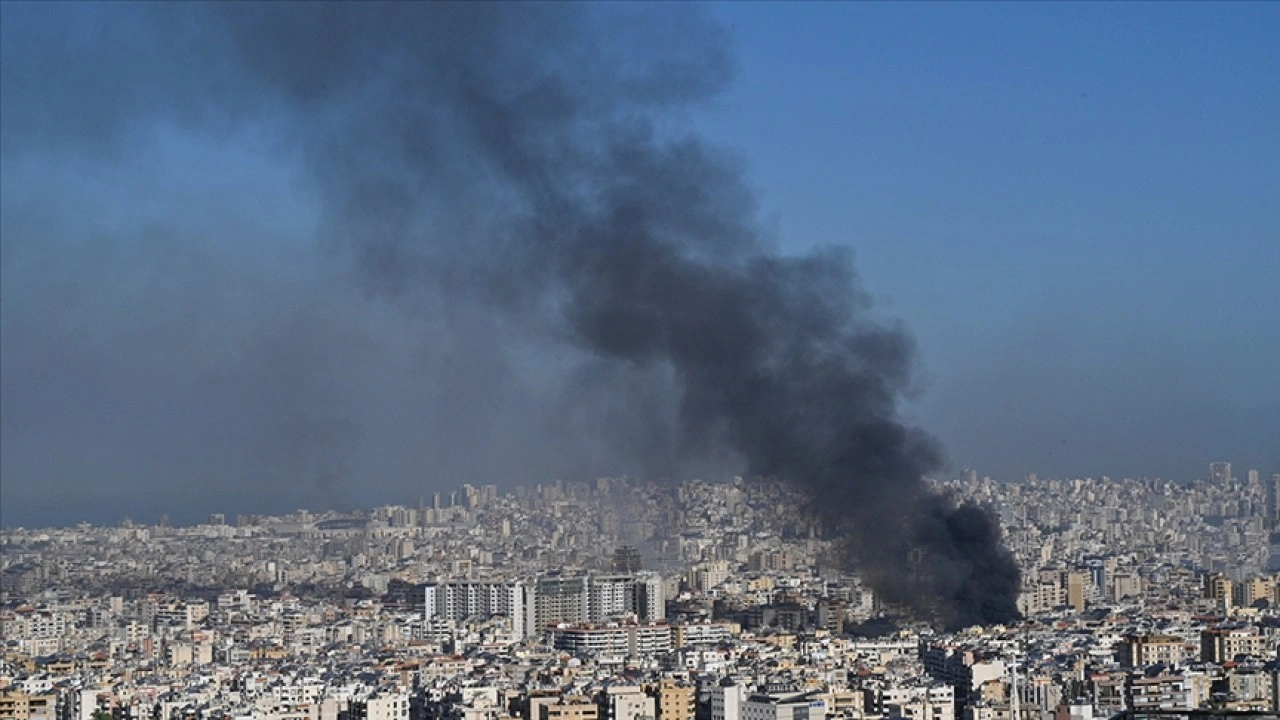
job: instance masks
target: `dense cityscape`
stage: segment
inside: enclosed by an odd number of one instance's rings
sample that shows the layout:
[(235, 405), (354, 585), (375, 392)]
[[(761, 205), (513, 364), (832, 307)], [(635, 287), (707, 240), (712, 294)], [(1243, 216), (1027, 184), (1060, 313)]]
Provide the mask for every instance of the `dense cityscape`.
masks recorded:
[(662, 485), (621, 478), (544, 484), (507, 491), (468, 485), (406, 505), (343, 513), (300, 510), (284, 516), (222, 516), (188, 528), (124, 519), (115, 527), (6, 528), (2, 540), (0, 718), (262, 718), (268, 720), (363, 718), (460, 720), (803, 720), (816, 718), (946, 720), (1084, 720), (1130, 711), (1206, 710), (1278, 712), (1280, 543), (1268, 540), (1280, 517), (1280, 476), (1213, 463), (1206, 477), (1188, 485), (1153, 479), (1082, 478), (999, 483), (970, 470), (933, 488), (994, 512), (1021, 571), (1018, 622), (947, 632), (886, 602), (841, 560), (843, 555), (794, 490), (760, 479)]
[(41, 2), (0, 0), (0, 720), (1280, 720), (1280, 16), (1280, 2), (1068, 3), (864, 2)]

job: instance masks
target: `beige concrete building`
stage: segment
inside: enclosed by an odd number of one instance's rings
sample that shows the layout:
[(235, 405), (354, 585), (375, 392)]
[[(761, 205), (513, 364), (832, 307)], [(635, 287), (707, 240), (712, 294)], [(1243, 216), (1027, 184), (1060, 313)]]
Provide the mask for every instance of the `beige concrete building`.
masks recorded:
[(696, 710), (696, 690), (694, 686), (680, 683), (672, 679), (663, 679), (658, 686), (658, 720), (693, 720)]
[(1201, 634), (1201, 660), (1217, 663), (1228, 661), (1238, 656), (1249, 656), (1262, 659), (1267, 649), (1266, 637), (1255, 627), (1220, 627), (1203, 630)]
[(539, 713), (538, 720), (598, 720), (599, 716), (598, 706), (587, 698), (582, 696), (562, 696), (556, 702), (539, 705), (538, 709)]
[(1181, 662), (1190, 655), (1186, 644), (1179, 638), (1167, 635), (1149, 634), (1126, 636), (1116, 649), (1117, 660), (1123, 667), (1142, 668), (1157, 664), (1173, 664)]

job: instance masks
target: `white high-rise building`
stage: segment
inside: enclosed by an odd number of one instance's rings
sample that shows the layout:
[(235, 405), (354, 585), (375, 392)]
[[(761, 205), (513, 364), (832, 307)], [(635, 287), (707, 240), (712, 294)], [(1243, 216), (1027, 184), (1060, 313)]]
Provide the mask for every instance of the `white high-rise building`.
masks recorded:
[(448, 620), (461, 620), (474, 617), (483, 618), (495, 616), (504, 616), (510, 619), (513, 633), (522, 638), (532, 632), (529, 621), (532, 607), (529, 590), (523, 583), (516, 581), (454, 581), (427, 585), (425, 592), (425, 619), (442, 618)]
[(742, 720), (742, 706), (746, 699), (745, 689), (730, 678), (726, 678), (710, 690), (711, 720)]
[(564, 623), (603, 622), (618, 616), (635, 614), (641, 620), (655, 621), (665, 619), (665, 603), (663, 579), (655, 573), (619, 574), (568, 576), (544, 575), (531, 582), (463, 580), (433, 583), (425, 587), (425, 619), (459, 620), (503, 616), (510, 619), (513, 632), (519, 637), (530, 637), (553, 625)]
[(665, 601), (664, 582), (662, 577), (654, 573), (648, 573), (637, 576), (635, 598), (636, 613), (640, 618), (648, 620), (665, 620)]
[(1210, 480), (1213, 484), (1220, 486), (1227, 486), (1233, 478), (1232, 472), (1232, 464), (1229, 462), (1214, 462), (1209, 464)]
[(590, 578), (588, 620), (592, 622), (603, 622), (612, 617), (636, 612), (636, 577), (630, 574), (613, 574), (609, 575), (597, 575)]
[(567, 622), (571, 623), (588, 621), (590, 614), (590, 603), (589, 580), (586, 576), (562, 576), (553, 575), (539, 577), (533, 586), (534, 590), (531, 601), (534, 607), (531, 633), (540, 632), (549, 625)]
[(1266, 496), (1266, 513), (1268, 526), (1273, 529), (1280, 529), (1280, 473), (1274, 473), (1269, 476), (1269, 480), (1265, 488)]
[(619, 615), (633, 614), (643, 620), (665, 620), (665, 596), (662, 577), (655, 573), (595, 575), (589, 578), (589, 595), (588, 620), (592, 622), (602, 622)]

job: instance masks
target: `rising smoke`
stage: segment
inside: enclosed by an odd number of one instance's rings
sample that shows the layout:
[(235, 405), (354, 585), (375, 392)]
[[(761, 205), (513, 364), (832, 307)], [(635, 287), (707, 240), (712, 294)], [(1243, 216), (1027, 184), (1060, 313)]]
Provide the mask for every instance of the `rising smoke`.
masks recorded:
[[(444, 330), (461, 362), (442, 364), (456, 407), (496, 396), (511, 368), (562, 388), (549, 411), (544, 403), (527, 416), (597, 428), (606, 454), (658, 475), (732, 463), (752, 475), (777, 477), (804, 490), (826, 524), (847, 537), (850, 560), (887, 600), (934, 613), (949, 627), (1013, 619), (1017, 572), (988, 513), (954, 505), (930, 491), (920, 478), (940, 466), (940, 450), (928, 436), (899, 422), (897, 402), (909, 384), (913, 344), (903, 329), (873, 321), (845, 249), (826, 248), (801, 257), (778, 254), (756, 217), (755, 200), (736, 157), (686, 129), (689, 109), (714, 98), (730, 77), (729, 52), (719, 29), (683, 9), (631, 8), (592, 14), (579, 6), (471, 4), (230, 4), (163, 6), (129, 18), (131, 33), (146, 37), (143, 78), (111, 100), (89, 93), (108, 119), (94, 130), (106, 134), (140, 114), (204, 132), (234, 133), (253, 126), (278, 135), (278, 151), (301, 159), (322, 203), (322, 243), (352, 258), (365, 292), (418, 320), (424, 333)], [(284, 437), (307, 446), (318, 432), (348, 444), (358, 434), (345, 419), (287, 416)], [(345, 467), (341, 458), (326, 458), (326, 469)], [(516, 448), (488, 447), (487, 452), (520, 454)], [(594, 458), (574, 459), (587, 472)]]

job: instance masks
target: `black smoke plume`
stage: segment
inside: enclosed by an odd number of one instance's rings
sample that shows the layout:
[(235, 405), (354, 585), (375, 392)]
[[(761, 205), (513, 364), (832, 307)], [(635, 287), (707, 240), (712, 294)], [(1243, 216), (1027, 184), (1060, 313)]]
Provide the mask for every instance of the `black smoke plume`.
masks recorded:
[(715, 97), (732, 73), (723, 31), (683, 7), (591, 9), (577, 5), (517, 4), (226, 3), (126, 9), (134, 73), (86, 81), (78, 110), (95, 109), (94, 140), (106, 148), (130, 132), (131, 117), (149, 115), (183, 127), (230, 133), (253, 127), (276, 133), (279, 152), (301, 158), (325, 206), (323, 242), (340, 253), (350, 251), (368, 294), (392, 301), (423, 324), (476, 350), (450, 376), (459, 404), (487, 397), (510, 365), (565, 388), (543, 422), (598, 427), (608, 455), (665, 475), (731, 462), (753, 475), (778, 477), (805, 490), (826, 523), (847, 537), (852, 561), (888, 601), (935, 611), (948, 627), (1013, 619), (1017, 572), (989, 515), (973, 507), (956, 507), (925, 487), (921, 477), (941, 466), (935, 441), (898, 420), (898, 400), (909, 384), (913, 342), (901, 328), (873, 321), (847, 251), (835, 246), (797, 257), (777, 253), (756, 216), (756, 201), (735, 156), (689, 130), (688, 112)]

